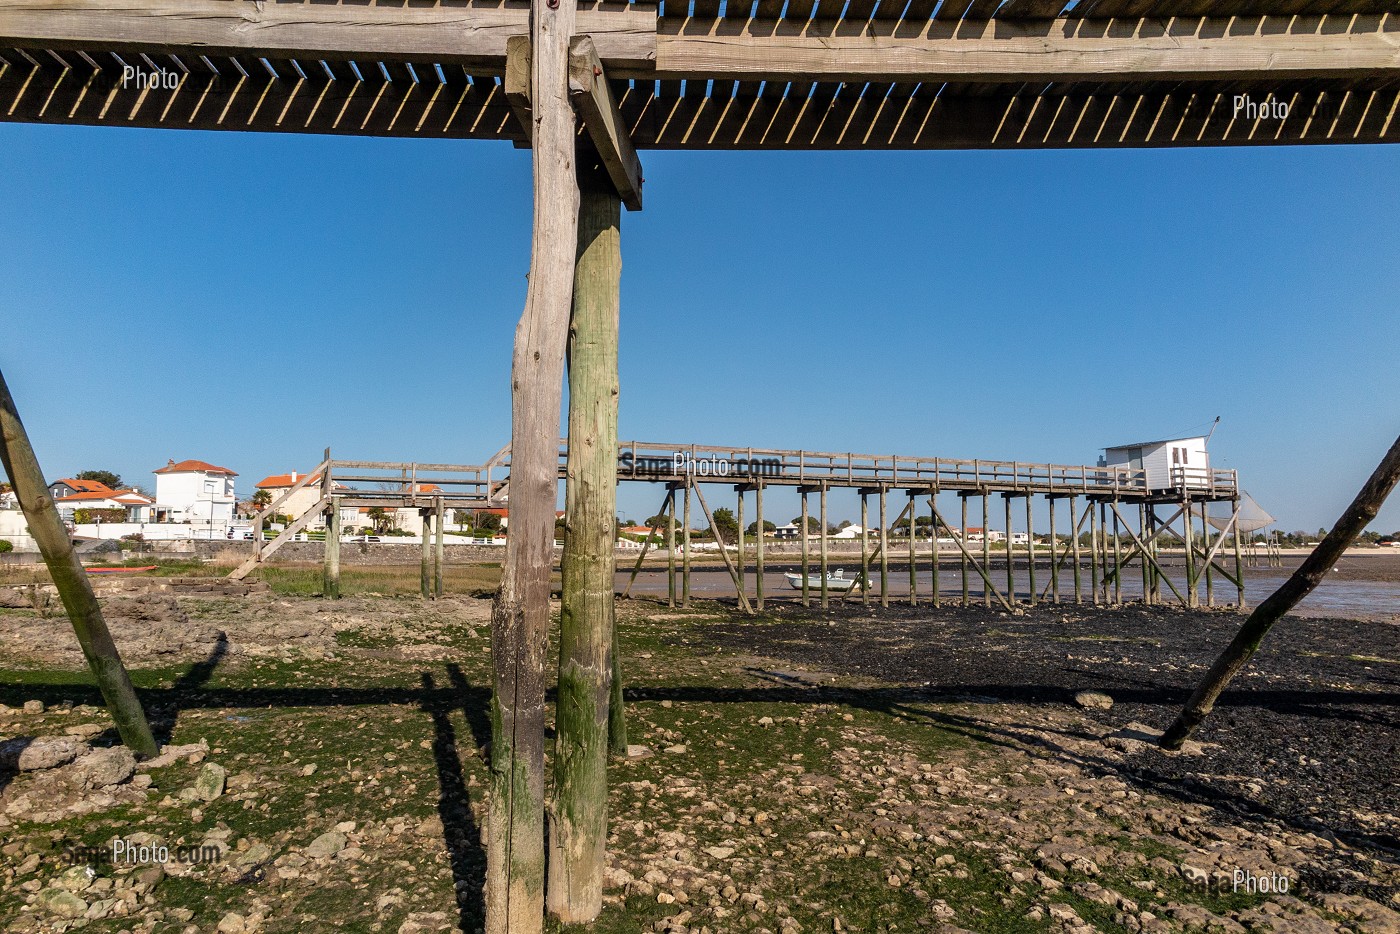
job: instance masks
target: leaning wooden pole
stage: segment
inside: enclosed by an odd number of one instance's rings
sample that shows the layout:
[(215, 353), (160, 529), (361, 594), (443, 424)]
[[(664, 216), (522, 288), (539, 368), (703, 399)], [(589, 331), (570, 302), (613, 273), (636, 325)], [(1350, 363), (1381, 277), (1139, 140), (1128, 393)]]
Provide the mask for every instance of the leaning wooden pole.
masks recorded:
[(547, 900), (549, 911), (563, 922), (590, 922), (601, 913), (607, 830), (607, 768), (613, 640), (617, 469), (618, 342), (621, 262), (619, 229), (621, 202), (600, 166), (598, 173), (581, 172), (577, 267), (575, 272), (569, 350), (569, 400), (565, 514), (568, 531), (563, 554), (554, 779)]
[(154, 757), (159, 751), (142, 708), (103, 617), (99, 604), (56, 508), (4, 377), (0, 372), (0, 456), (29, 530), (41, 553), (75, 631), (80, 646), (123, 741), (139, 759)]
[(1178, 750), (1209, 714), (1221, 693), (1257, 650), (1272, 626), (1317, 586), (1357, 537), (1376, 516), (1380, 508), (1400, 479), (1400, 438), (1397, 438), (1379, 465), (1335, 525), (1288, 580), (1254, 610), (1224, 652), (1218, 657), (1177, 718), (1161, 739), (1161, 747)]
[(487, 869), (485, 884), (486, 934), (534, 934), (544, 927), (544, 677), (558, 477), (558, 448), (565, 354), (573, 292), (579, 198), (575, 164), (576, 117), (568, 95), (569, 46), (576, 19), (576, 0), (531, 3), (531, 98), (533, 158), (533, 222), (530, 265), (525, 308), (516, 331), (512, 367), (512, 426), (510, 479), (510, 522), (503, 572), (492, 615), (493, 691), (490, 716), (492, 727), (490, 794), (485, 826)]
[(765, 537), (763, 511), (763, 485), (760, 481), (755, 487), (756, 537), (756, 607), (760, 612), (765, 608), (765, 587), (764, 583), (765, 565)]
[(432, 519), (433, 513), (429, 510), (423, 509), (419, 511), (422, 524), (421, 535), (420, 560), (420, 587), (421, 595), (425, 600), (433, 598), (432, 583)]

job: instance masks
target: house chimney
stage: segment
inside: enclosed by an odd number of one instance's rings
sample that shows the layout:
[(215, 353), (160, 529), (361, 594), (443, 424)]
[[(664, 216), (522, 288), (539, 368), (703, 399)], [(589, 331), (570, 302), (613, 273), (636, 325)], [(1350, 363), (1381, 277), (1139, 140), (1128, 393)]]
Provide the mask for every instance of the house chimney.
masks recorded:
[(291, 481), (294, 485), (298, 480), (298, 472), (293, 471), (290, 476)]
[(172, 467), (176, 464), (175, 463), (172, 459), (168, 459), (168, 465), (166, 466)]

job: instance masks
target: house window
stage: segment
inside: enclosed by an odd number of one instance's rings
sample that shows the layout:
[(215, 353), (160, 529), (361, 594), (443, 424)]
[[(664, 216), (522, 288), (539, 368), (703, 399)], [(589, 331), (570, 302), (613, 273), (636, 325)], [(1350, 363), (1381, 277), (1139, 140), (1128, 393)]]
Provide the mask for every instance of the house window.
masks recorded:
[(1181, 448), (1181, 461), (1184, 466), (1189, 463), (1188, 457), (1189, 449), (1185, 448)]

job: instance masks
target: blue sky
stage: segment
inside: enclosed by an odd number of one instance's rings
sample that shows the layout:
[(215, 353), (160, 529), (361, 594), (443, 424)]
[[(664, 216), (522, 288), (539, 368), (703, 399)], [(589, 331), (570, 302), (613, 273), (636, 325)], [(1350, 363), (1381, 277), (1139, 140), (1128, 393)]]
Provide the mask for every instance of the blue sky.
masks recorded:
[[(1103, 446), (1205, 428), (1222, 415), (1211, 449), (1216, 466), (1239, 468), (1244, 486), (1289, 529), (1331, 525), (1400, 428), (1400, 146), (1095, 152), (939, 153), (644, 153), (647, 210), (624, 215), (621, 436), (635, 439), (1092, 464)], [(478, 463), (509, 439), (509, 343), (523, 303), (529, 250), (529, 154), (502, 144), (46, 127), (0, 124), (0, 167), (7, 182), (0, 245), (4, 306), (0, 361), (50, 476), (103, 466), (144, 484), (167, 458), (200, 458), (237, 469), (243, 493), (262, 475), (313, 466), (325, 446), (348, 458)], [(623, 486), (619, 510), (637, 520), (654, 511), (657, 489)], [(1373, 528), (1400, 529), (1400, 504), (1391, 503)], [(856, 518), (843, 499), (833, 518)]]

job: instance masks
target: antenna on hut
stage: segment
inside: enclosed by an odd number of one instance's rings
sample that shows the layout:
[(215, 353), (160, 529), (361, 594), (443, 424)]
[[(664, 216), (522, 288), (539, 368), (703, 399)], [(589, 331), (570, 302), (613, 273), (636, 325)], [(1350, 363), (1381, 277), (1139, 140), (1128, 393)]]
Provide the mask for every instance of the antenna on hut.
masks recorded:
[(1221, 416), (1216, 416), (1209, 432), (1206, 436), (1204, 444), (1208, 447), (1209, 442), (1221, 420)]

